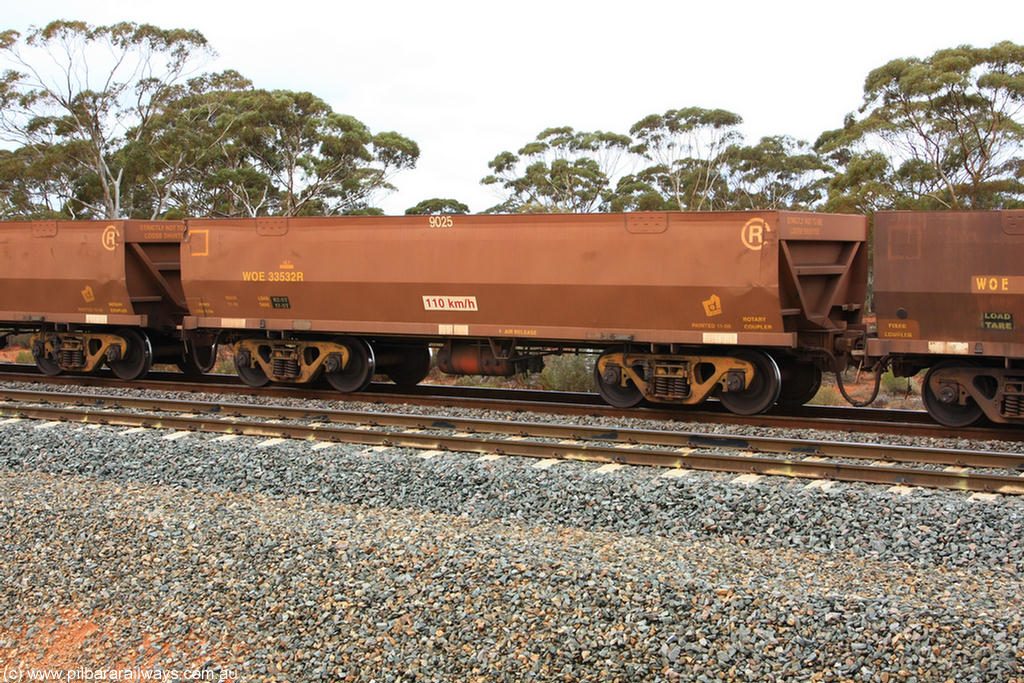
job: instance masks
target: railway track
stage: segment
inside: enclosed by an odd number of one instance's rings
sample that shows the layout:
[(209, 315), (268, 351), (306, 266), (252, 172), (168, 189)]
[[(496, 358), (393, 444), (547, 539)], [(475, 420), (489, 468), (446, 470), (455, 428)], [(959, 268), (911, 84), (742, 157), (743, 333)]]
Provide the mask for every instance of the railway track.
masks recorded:
[(437, 451), (501, 455), (765, 475), (779, 475), (823, 480), (878, 483), (1024, 495), (1024, 453), (928, 448), (758, 436), (735, 436), (685, 431), (617, 429), (602, 427), (322, 409), (276, 405), (258, 405), (15, 390), (1, 390), (0, 417), (46, 420), (336, 442)]
[(459, 406), (483, 409), (531, 411), (565, 415), (580, 414), (643, 419), (776, 427), (799, 430), (823, 430), (978, 440), (1024, 441), (1024, 429), (994, 425), (954, 429), (934, 423), (924, 411), (808, 405), (789, 411), (775, 409), (762, 415), (742, 416), (728, 412), (715, 401), (698, 408), (673, 408), (648, 404), (631, 410), (609, 407), (594, 393), (499, 389), (425, 384), (410, 388), (401, 388), (389, 383), (374, 383), (368, 390), (355, 395), (345, 396), (333, 391), (278, 385), (256, 388), (245, 385), (232, 375), (208, 375), (189, 379), (178, 373), (151, 373), (144, 379), (126, 383), (107, 372), (86, 376), (63, 375), (52, 377), (40, 375), (32, 365), (0, 365), (0, 380), (79, 386), (91, 386), (171, 391), (255, 395), (275, 398), (312, 399), (329, 401), (356, 400), (372, 404), (395, 403), (429, 406)]

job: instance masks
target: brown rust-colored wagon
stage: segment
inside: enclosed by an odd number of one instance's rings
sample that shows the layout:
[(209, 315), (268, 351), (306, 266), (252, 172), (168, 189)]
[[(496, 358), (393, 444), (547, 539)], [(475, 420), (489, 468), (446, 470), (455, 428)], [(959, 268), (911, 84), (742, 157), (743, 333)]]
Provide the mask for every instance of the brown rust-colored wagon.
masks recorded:
[(32, 348), (39, 369), (48, 375), (63, 371), (92, 372), (105, 363), (119, 376), (128, 379), (143, 375), (155, 360), (185, 363), (179, 328), (187, 311), (180, 276), (180, 244), (186, 228), (183, 221), (108, 221), (0, 222), (0, 325), (14, 331), (33, 331)]
[(445, 372), (502, 375), (535, 368), (544, 354), (573, 348), (602, 350), (595, 372), (602, 395), (615, 405), (632, 405), (643, 399), (692, 405), (714, 394), (736, 412), (759, 412), (780, 400), (802, 403), (816, 391), (822, 368), (843, 367), (848, 353), (864, 338), (861, 318), (866, 278), (866, 220), (859, 216), (777, 212), (568, 215), (356, 217), (231, 220), (190, 220), (182, 247), (181, 276), (189, 313), (182, 322), (186, 332), (225, 331), (223, 338), (234, 343), (239, 375), (253, 385), (268, 381), (305, 382), (322, 375), (343, 392), (365, 387), (376, 371), (404, 384), (419, 381), (430, 366), (429, 346), (438, 347), (437, 363)]
[(950, 426), (967, 426), (984, 415), (997, 422), (1024, 422), (1024, 371), (1020, 366), (1024, 351), (1024, 210), (997, 211), (881, 212), (875, 215), (874, 301), (878, 319), (878, 335), (867, 343), (870, 357), (889, 357), (896, 376), (911, 376), (928, 367), (921, 394), (928, 410), (936, 420)]

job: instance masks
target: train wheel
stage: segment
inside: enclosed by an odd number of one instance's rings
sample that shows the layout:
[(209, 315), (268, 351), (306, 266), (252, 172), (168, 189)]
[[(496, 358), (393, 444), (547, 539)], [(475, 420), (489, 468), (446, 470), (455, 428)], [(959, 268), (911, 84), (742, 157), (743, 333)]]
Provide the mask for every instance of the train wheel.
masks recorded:
[(386, 375), (397, 385), (405, 387), (411, 387), (420, 383), (429, 373), (432, 359), (429, 347), (425, 345), (421, 347), (410, 347), (402, 352), (403, 358), (401, 363), (386, 368)]
[(364, 340), (353, 337), (342, 337), (335, 342), (346, 346), (349, 351), (349, 357), (346, 366), (340, 370), (333, 372), (325, 372), (324, 376), (334, 389), (343, 393), (350, 393), (364, 390), (371, 382), (375, 373), (375, 360), (372, 348)]
[(812, 363), (808, 363), (789, 360), (779, 362), (780, 375), (782, 384), (777, 404), (783, 407), (794, 408), (804, 405), (816, 395), (821, 385), (822, 373), (820, 369)]
[(751, 363), (755, 369), (754, 377), (747, 388), (741, 391), (722, 392), (719, 397), (722, 404), (731, 412), (742, 415), (751, 415), (763, 412), (772, 406), (779, 398), (782, 385), (779, 367), (769, 355), (759, 351), (741, 351), (734, 354), (734, 357)]
[[(644, 398), (641, 392), (629, 379), (624, 387), (621, 382), (622, 374), (622, 368), (617, 365), (607, 365), (603, 374), (600, 370), (600, 358), (594, 369), (595, 384), (601, 397), (610, 405), (620, 408), (631, 408), (639, 404)], [(613, 349), (604, 354), (622, 353), (622, 349)]]
[(123, 328), (114, 333), (127, 341), (127, 351), (124, 357), (115, 361), (107, 361), (108, 366), (118, 378), (128, 381), (137, 379), (144, 376), (152, 366), (153, 360), (153, 354), (150, 341), (145, 334), (137, 330), (129, 328)]
[(964, 365), (954, 362), (941, 362), (929, 369), (924, 378), (922, 386), (922, 399), (928, 413), (939, 423), (949, 427), (957, 428), (969, 426), (980, 420), (983, 415), (983, 411), (972, 398), (967, 398), (965, 404), (961, 405), (955, 401), (945, 402), (931, 390), (931, 379), (935, 373), (944, 369), (955, 368)]
[(49, 376), (55, 376), (61, 373), (61, 369), (57, 361), (51, 357), (47, 357), (41, 343), (38, 349), (33, 348), (33, 356), (36, 366), (42, 374)]
[(236, 351), (234, 358), (234, 364), (237, 376), (247, 385), (253, 387), (262, 387), (269, 383), (269, 379), (260, 365), (252, 363), (252, 360), (247, 349), (243, 349), (240, 351)]

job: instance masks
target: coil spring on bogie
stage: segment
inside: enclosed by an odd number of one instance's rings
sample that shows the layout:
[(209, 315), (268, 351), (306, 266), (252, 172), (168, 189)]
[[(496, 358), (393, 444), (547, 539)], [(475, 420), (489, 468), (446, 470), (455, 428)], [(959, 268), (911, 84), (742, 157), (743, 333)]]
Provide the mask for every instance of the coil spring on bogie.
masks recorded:
[(60, 351), (60, 365), (64, 367), (83, 367), (85, 364), (85, 359), (84, 352), (80, 349), (65, 349)]
[(293, 357), (289, 358), (273, 358), (273, 373), (275, 377), (298, 377), (300, 373), (297, 359)]
[(671, 396), (688, 397), (690, 393), (689, 383), (685, 377), (655, 377), (652, 382), (653, 386), (653, 392), (655, 396)]
[(1024, 416), (1024, 395), (1018, 394), (1008, 394), (1004, 395), (1001, 414), (1006, 417), (1020, 417)]

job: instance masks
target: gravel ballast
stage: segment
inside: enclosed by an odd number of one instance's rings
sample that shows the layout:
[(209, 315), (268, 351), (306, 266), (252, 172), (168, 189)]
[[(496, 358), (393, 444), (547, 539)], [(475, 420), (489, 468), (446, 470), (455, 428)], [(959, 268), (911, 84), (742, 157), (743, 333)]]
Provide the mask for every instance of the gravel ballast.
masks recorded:
[(745, 486), (731, 475), (696, 473), (668, 479), (660, 469), (624, 468), (605, 474), (589, 463), (561, 463), (542, 471), (531, 460), (447, 454), (424, 460), (415, 451), (291, 442), (266, 445), (258, 438), (224, 440), (200, 433), (166, 441), (167, 432), (60, 424), (46, 427), (28, 420), (0, 425), (0, 576), (0, 662), (10, 667), (136, 666), (214, 670), (246, 680), (369, 680), (1021, 681), (1024, 646), (1020, 606), (1024, 499), (1009, 496), (979, 503), (964, 493), (915, 489), (905, 496), (878, 486), (841, 484), (827, 490), (805, 489), (806, 481), (767, 477)]

